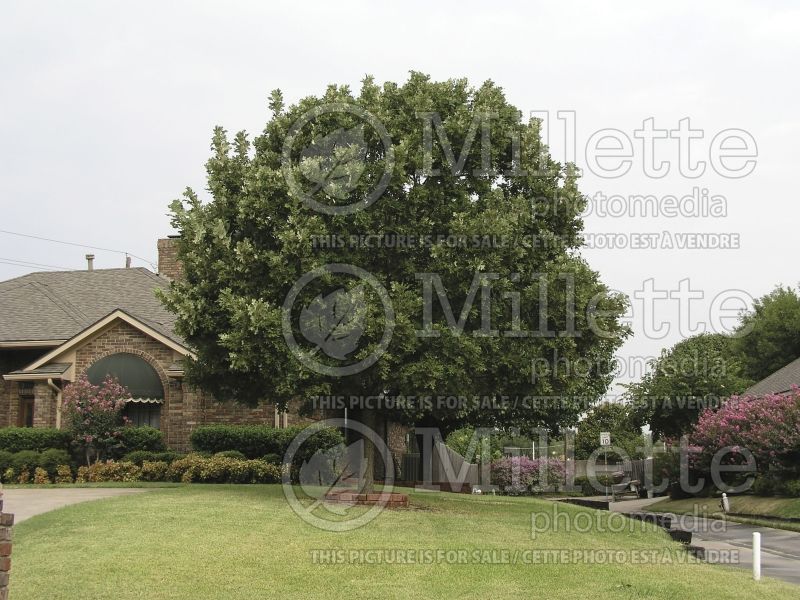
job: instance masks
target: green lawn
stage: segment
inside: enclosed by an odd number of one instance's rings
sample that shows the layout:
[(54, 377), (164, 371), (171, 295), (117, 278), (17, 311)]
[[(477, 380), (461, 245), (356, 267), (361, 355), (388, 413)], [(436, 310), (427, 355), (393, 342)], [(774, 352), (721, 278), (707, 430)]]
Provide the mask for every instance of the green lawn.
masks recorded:
[[(697, 514), (703, 516), (712, 516), (737, 522), (761, 525), (795, 531), (800, 531), (800, 523), (762, 519), (745, 518), (722, 514), (719, 505), (719, 498), (690, 498), (679, 500), (672, 500), (666, 499), (648, 506), (646, 510), (656, 512), (671, 512), (677, 514)], [(729, 497), (731, 512), (753, 515), (760, 515), (774, 517), (800, 518), (800, 498), (762, 497), (747, 495)]]
[[(531, 539), (531, 511), (543, 511), (552, 516), (552, 503), (535, 499), (445, 494), (413, 493), (411, 509), (386, 511), (367, 526), (347, 533), (332, 533), (316, 529), (302, 522), (285, 503), (280, 486), (213, 486), (191, 485), (75, 505), (36, 517), (16, 526), (10, 596), (15, 600), (169, 599), (180, 600), (291, 598), (479, 598), (660, 599), (713, 598), (786, 598), (796, 594), (798, 588), (774, 581), (751, 582), (748, 571), (701, 564), (520, 564), (507, 564), (500, 553), (494, 563), (470, 560), (470, 564), (434, 561), (430, 564), (314, 564), (312, 552), (318, 550), (358, 551), (367, 549), (404, 550), (461, 550), (491, 559), (490, 551), (508, 551), (511, 557), (530, 550), (585, 550), (654, 551), (677, 560), (685, 554), (663, 532), (650, 525), (619, 533), (562, 531), (547, 531)], [(607, 514), (562, 504), (557, 509), (574, 517), (581, 513), (605, 527)]]

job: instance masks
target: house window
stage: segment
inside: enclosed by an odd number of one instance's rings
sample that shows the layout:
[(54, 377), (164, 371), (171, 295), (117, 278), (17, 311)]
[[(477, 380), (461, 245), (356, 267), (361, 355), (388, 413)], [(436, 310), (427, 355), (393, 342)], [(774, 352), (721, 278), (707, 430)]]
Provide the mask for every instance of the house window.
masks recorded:
[(160, 428), (161, 405), (152, 403), (139, 403), (131, 401), (127, 403), (123, 413), (135, 427), (148, 426), (158, 429)]
[(136, 426), (148, 426), (160, 428), (161, 407), (165, 397), (163, 385), (157, 372), (148, 362), (136, 355), (129, 353), (117, 353), (101, 359), (89, 367), (86, 372), (89, 381), (98, 386), (109, 376), (113, 377), (129, 391), (130, 395), (123, 414)]
[(20, 408), (19, 421), (19, 425), (22, 427), (33, 427), (34, 403), (34, 399), (33, 382), (20, 382), (19, 387)]

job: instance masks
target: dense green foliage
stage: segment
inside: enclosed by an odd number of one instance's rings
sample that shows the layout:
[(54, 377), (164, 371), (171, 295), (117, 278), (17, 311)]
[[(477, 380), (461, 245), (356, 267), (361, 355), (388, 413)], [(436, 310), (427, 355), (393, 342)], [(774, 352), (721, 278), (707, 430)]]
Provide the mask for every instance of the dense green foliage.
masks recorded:
[(21, 474), (26, 471), (31, 476), (37, 468), (41, 468), (51, 477), (55, 477), (59, 466), (70, 465), (72, 460), (68, 452), (62, 449), (51, 448), (40, 452), (32, 450), (24, 450), (14, 453), (4, 450), (0, 451), (0, 475), (5, 483), (15, 483)]
[(24, 450), (42, 451), (52, 448), (68, 450), (70, 444), (71, 436), (69, 432), (52, 428), (38, 428), (9, 427), (0, 429), (0, 450), (11, 452), (18, 452)]
[(145, 461), (156, 462), (163, 462), (170, 463), (186, 455), (184, 454), (173, 451), (161, 451), (137, 450), (132, 452), (131, 452), (122, 457), (122, 461), (131, 462), (141, 467)]
[(689, 431), (704, 408), (719, 406), (720, 400), (742, 391), (753, 382), (744, 376), (740, 357), (733, 338), (720, 334), (702, 334), (687, 339), (664, 351), (640, 381), (629, 386), (626, 396), (631, 403), (634, 417), (640, 424), (648, 423), (654, 436), (677, 437)]
[(160, 430), (147, 426), (136, 427), (132, 426), (127, 426), (120, 431), (119, 440), (122, 447), (117, 451), (122, 454), (137, 451), (162, 452), (166, 450), (166, 446), (163, 438), (163, 434)]
[[(623, 457), (613, 451), (608, 452), (608, 459), (628, 458), (633, 459), (644, 457), (644, 439), (642, 435), (641, 428), (632, 417), (628, 406), (618, 403), (604, 403), (594, 406), (584, 419), (579, 423), (577, 433), (575, 437), (575, 458), (579, 460), (587, 460), (595, 450), (600, 449), (600, 432), (611, 432), (611, 445), (626, 452), (627, 457)], [(601, 460), (603, 453), (595, 454), (595, 460)]]
[[(294, 438), (302, 431), (304, 427), (290, 427), (282, 429), (266, 426), (209, 425), (196, 428), (191, 435), (191, 444), (196, 451), (212, 454), (233, 451), (239, 452), (248, 459), (259, 459), (269, 455), (277, 455), (282, 458)], [(326, 450), (344, 442), (342, 435), (336, 429), (324, 428), (311, 435), (299, 449), (294, 461), (307, 461), (317, 450)]]
[[(177, 330), (197, 352), (186, 368), (189, 379), (221, 399), (253, 404), (266, 399), (284, 409), (292, 398), (321, 395), (458, 396), (484, 398), (546, 396), (560, 399), (549, 404), (516, 402), (495, 411), (474, 404), (458, 410), (445, 406), (410, 406), (393, 417), (437, 425), (449, 432), (463, 425), (552, 427), (575, 423), (587, 404), (604, 394), (612, 376), (613, 354), (629, 331), (618, 321), (625, 308), (625, 298), (612, 292), (580, 256), (583, 198), (578, 190), (576, 169), (553, 162), (541, 140), (539, 121), (522, 122), (520, 111), (507, 101), (501, 88), (489, 81), (474, 89), (463, 79), (436, 82), (414, 72), (406, 83), (379, 86), (367, 77), (357, 95), (347, 86), (329, 86), (321, 97), (310, 96), (286, 109), (279, 93), (273, 94), (271, 119), (253, 143), (242, 131), (231, 141), (221, 127), (215, 131), (207, 167), (210, 202), (203, 202), (191, 189), (171, 206), (185, 278), (174, 283), (164, 302), (177, 316)], [(334, 263), (351, 264), (370, 272), (388, 292), (395, 316), (393, 339), (378, 362), (357, 374), (337, 378), (306, 368), (288, 348), (282, 329), (283, 304), (292, 286), (307, 272)], [(373, 204), (351, 215), (329, 215), (310, 209), (291, 191), (280, 162), (288, 132), (306, 112), (331, 103), (341, 103), (368, 111), (384, 125), (391, 140), (388, 149), (371, 127), (364, 127), (365, 159), (358, 166), (364, 175), (330, 205), (353, 204), (368, 196), (393, 155), (386, 192)], [(423, 326), (421, 273), (438, 274), (457, 317), (478, 273), (498, 274), (491, 282), (491, 328), (503, 332), (522, 331), (523, 337), (472, 335), (481, 328), (481, 303), (477, 300), (467, 312), (463, 334), (447, 324), (434, 299), (432, 337), (415, 335)], [(326, 136), (365, 125), (354, 113), (328, 111), (297, 133), (292, 160)], [(378, 296), (366, 285), (361, 342), (350, 358), (359, 361), (375, 349), (385, 330), (385, 315)], [(454, 173), (445, 162), (442, 144), (433, 143), (432, 166), (441, 174), (427, 176), (422, 112), (436, 113), (463, 168)], [(370, 235), (435, 241), (407, 246), (350, 244), (319, 246), (314, 240), (335, 240)], [(476, 116), (490, 113), (489, 172), (481, 173), (483, 147), (478, 138), (469, 146), (464, 145)], [(297, 310), (329, 291), (339, 278), (327, 275), (306, 286), (298, 297)], [(498, 244), (448, 244), (441, 236), (503, 240)], [(589, 367), (582, 374), (556, 369), (556, 359), (567, 365), (582, 359)], [(303, 169), (292, 161), (291, 174), (302, 180)], [(299, 324), (291, 322), (295, 339), (304, 340)], [(318, 352), (315, 359), (340, 364)], [(551, 334), (532, 336), (546, 328)]]
[(800, 356), (800, 292), (792, 287), (779, 287), (754, 302), (753, 310), (743, 315), (738, 331), (741, 335), (736, 339), (736, 348), (742, 357), (744, 372), (754, 381), (761, 380)]

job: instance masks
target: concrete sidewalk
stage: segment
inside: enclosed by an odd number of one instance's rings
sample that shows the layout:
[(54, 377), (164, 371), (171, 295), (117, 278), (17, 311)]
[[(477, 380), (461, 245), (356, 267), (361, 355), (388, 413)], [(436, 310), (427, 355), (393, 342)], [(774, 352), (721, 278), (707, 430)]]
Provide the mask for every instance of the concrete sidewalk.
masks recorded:
[(36, 515), (77, 503), (132, 494), (146, 492), (150, 490), (142, 488), (61, 488), (47, 489), (38, 488), (34, 489), (3, 489), (3, 498), (4, 502), (3, 511), (15, 515), (15, 523), (18, 523)]

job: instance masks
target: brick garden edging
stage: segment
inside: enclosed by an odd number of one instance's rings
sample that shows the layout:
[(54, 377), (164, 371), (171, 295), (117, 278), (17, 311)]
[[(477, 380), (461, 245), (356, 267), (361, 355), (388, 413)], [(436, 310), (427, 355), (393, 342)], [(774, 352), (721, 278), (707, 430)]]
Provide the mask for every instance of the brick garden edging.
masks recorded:
[[(325, 502), (340, 503), (354, 505), (368, 505), (383, 504), (387, 508), (403, 508), (408, 507), (409, 502), (407, 494), (393, 493), (359, 493), (354, 490), (329, 491), (325, 496)], [(1, 596), (0, 600), (3, 600)]]
[(3, 503), (2, 496), (2, 492), (0, 492), (0, 600), (8, 600), (9, 573), (11, 564), (11, 556), (12, 548), (11, 533), (15, 515), (2, 512)]

